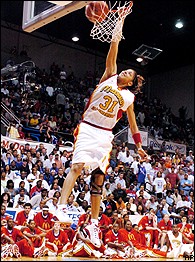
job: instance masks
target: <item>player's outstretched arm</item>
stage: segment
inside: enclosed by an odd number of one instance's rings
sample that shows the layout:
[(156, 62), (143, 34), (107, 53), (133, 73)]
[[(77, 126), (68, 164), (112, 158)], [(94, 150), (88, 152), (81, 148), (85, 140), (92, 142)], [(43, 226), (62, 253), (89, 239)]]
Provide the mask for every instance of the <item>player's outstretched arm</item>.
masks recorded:
[(115, 41), (117, 42), (112, 42), (110, 43), (110, 47), (107, 55), (106, 62), (106, 68), (104, 73), (99, 83), (101, 83), (113, 75), (117, 73), (117, 67), (116, 60), (117, 62), (118, 49), (119, 41)]
[[(121, 40), (123, 27), (125, 18), (120, 18), (120, 14), (119, 13), (119, 18), (117, 22), (116, 23), (114, 30), (113, 28), (112, 36), (112, 40), (110, 44), (110, 47), (107, 55), (106, 62), (106, 68), (104, 73), (100, 81), (100, 83), (104, 81), (113, 75), (117, 73), (117, 63), (118, 48), (120, 40)], [(123, 11), (124, 10), (121, 10), (121, 15)]]

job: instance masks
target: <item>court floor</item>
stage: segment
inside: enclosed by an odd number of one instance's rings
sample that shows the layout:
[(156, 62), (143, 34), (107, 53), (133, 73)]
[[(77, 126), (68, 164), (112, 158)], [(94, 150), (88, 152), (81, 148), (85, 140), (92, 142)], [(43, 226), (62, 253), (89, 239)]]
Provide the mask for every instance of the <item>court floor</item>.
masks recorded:
[[(96, 258), (78, 257), (63, 257), (65, 258), (59, 257), (51, 257), (45, 256), (47, 257), (35, 258), (23, 257), (18, 259), (16, 258), (8, 258), (5, 260), (1, 260), (4, 261), (71, 261), (101, 261), (121, 261), (121, 259), (110, 259), (102, 258), (96, 259)], [(123, 261), (185, 261), (185, 259), (183, 258), (172, 259), (160, 258), (146, 258), (132, 259), (128, 258), (130, 259), (123, 259)]]

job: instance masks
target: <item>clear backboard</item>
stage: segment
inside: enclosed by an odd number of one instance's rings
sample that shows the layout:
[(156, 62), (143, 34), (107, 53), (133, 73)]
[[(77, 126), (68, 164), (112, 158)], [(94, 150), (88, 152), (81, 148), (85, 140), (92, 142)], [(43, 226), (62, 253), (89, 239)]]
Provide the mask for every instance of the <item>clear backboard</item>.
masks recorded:
[(132, 54), (136, 55), (140, 57), (146, 58), (152, 60), (164, 50), (157, 49), (157, 48), (142, 44), (139, 48), (132, 52)]
[(82, 8), (92, 1), (24, 1), (23, 12), (23, 14), (22, 29), (27, 32), (31, 32), (45, 25), (70, 13), (74, 11)]

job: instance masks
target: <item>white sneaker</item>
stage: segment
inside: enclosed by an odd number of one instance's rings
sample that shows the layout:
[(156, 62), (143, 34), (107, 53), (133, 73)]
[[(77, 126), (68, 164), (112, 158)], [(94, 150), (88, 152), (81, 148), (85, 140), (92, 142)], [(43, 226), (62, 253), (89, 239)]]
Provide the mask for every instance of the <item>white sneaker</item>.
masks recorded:
[(99, 237), (100, 229), (94, 224), (89, 224), (91, 225), (87, 225), (85, 228), (85, 230), (89, 232), (89, 237), (92, 243), (93, 244), (97, 247), (99, 248), (101, 247), (101, 243)]
[(174, 250), (172, 250), (167, 253), (167, 258), (174, 258)]
[(157, 243), (156, 245), (155, 243), (153, 248), (155, 249), (158, 249)]
[(164, 245), (160, 250), (160, 251), (167, 252), (167, 246)]
[(100, 251), (93, 250), (92, 253), (96, 258), (99, 258), (103, 256), (103, 253), (99, 252)]
[(117, 252), (114, 250), (107, 250), (107, 248), (104, 252), (104, 255), (107, 256), (117, 255)]

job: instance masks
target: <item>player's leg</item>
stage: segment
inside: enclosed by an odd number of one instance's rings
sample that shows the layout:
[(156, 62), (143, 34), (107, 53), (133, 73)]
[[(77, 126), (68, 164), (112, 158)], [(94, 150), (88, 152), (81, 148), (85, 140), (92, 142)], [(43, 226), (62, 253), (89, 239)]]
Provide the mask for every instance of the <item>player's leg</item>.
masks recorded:
[(76, 180), (81, 173), (82, 169), (83, 169), (84, 163), (79, 163), (77, 164), (73, 164), (70, 171), (67, 176), (63, 184), (62, 191), (61, 190), (60, 204), (66, 204), (69, 196), (70, 195), (76, 181)]
[(100, 204), (101, 204), (102, 189), (104, 182), (105, 176), (103, 172), (98, 168), (94, 170), (91, 175), (91, 192), (90, 190), (91, 196), (91, 225), (86, 227), (90, 232), (90, 237), (92, 242), (95, 246), (100, 247), (101, 245), (100, 238), (99, 240), (99, 235), (98, 220)]

